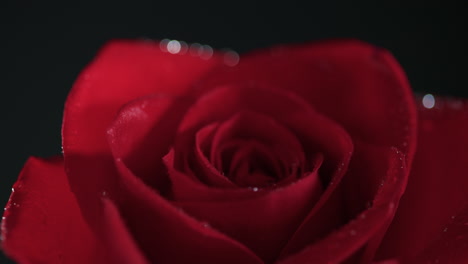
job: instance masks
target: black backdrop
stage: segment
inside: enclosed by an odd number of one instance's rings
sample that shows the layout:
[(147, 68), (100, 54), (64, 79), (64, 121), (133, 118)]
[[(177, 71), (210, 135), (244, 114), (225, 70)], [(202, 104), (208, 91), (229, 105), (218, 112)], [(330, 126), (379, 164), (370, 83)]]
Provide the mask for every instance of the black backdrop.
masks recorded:
[[(240, 53), (278, 43), (300, 42), (326, 38), (347, 37), (357, 38), (376, 44), (392, 51), (406, 71), (414, 90), (419, 93), (431, 93), (463, 97), (468, 97), (468, 87), (466, 77), (465, 5), (464, 1), (442, 2), (438, 4), (420, 3), (397, 4), (393, 1), (371, 1), (367, 3), (352, 1), (311, 1), (306, 5), (284, 0), (279, 4), (244, 4), (237, 2), (210, 4), (176, 1), (154, 1), (145, 4), (87, 3), (82, 2), (65, 6), (47, 5), (41, 1), (25, 0), (3, 0), (0, 4), (0, 33), (1, 143), (0, 204), (5, 204), (17, 175), (28, 156), (48, 156), (60, 153), (60, 130), (63, 104), (67, 94), (78, 73), (93, 57), (98, 48), (112, 38), (167, 38), (209, 44), (215, 48), (232, 48)], [(0, 263), (9, 263), (4, 256), (0, 254)]]

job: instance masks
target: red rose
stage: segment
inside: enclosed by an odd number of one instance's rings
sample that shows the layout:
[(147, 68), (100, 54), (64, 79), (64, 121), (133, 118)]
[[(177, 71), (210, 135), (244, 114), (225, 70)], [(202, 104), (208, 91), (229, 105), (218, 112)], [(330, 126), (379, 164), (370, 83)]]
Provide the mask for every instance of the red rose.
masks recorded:
[(356, 41), (336, 41), (302, 45), (282, 46), (246, 55), (238, 64), (234, 52), (223, 54), (195, 45), (188, 48), (177, 41), (156, 43), (127, 41), (116, 41), (107, 45), (91, 65), (80, 75), (66, 103), (63, 124), (63, 156), (50, 159), (31, 158), (24, 167), (7, 206), (2, 223), (3, 250), (19, 263), (220, 263), (250, 264), (271, 263), (468, 263), (468, 107), (464, 102), (427, 96), (423, 105), (415, 102), (405, 76), (395, 60), (387, 51)]

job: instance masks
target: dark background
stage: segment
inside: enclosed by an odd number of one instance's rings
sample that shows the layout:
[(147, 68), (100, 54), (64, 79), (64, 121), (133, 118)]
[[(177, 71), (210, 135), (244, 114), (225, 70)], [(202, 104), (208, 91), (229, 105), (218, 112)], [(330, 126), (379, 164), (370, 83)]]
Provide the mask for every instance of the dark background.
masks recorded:
[[(386, 48), (393, 52), (407, 73), (414, 90), (419, 93), (431, 93), (468, 98), (468, 89), (466, 76), (465, 1), (447, 1), (436, 4), (408, 2), (402, 5), (392, 1), (374, 1), (367, 3), (352, 1), (311, 1), (306, 5), (284, 0), (279, 4), (261, 4), (219, 1), (216, 5), (166, 0), (143, 4), (129, 3), (120, 5), (115, 3), (102, 4), (81, 2), (64, 6), (48, 5), (39, 1), (16, 0), (0, 2), (0, 53), (1, 143), (0, 204), (6, 204), (12, 185), (28, 156), (50, 156), (60, 153), (60, 130), (63, 106), (66, 96), (78, 73), (91, 60), (98, 49), (107, 41), (114, 38), (145, 38), (160, 39), (167, 38), (212, 45), (214, 49), (231, 48), (241, 53), (278, 43), (300, 42), (327, 38), (346, 37), (358, 38)], [(0, 254), (0, 263), (9, 263), (4, 256)]]

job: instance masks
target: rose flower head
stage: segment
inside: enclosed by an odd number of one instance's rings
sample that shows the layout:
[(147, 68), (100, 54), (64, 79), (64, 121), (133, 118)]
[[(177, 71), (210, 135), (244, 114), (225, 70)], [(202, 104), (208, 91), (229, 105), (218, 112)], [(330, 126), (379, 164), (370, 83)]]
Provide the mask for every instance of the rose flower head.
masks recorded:
[(239, 57), (234, 51), (217, 51), (206, 45), (190, 44), (174, 40), (152, 41), (115, 40), (104, 46), (95, 59), (78, 77), (65, 104), (62, 132), (63, 155), (50, 158), (30, 158), (21, 173), (6, 207), (1, 227), (2, 250), (18, 263), (108, 263), (157, 264), (202, 263), (206, 264), (405, 263), (468, 263), (468, 106), (463, 100), (427, 96), (415, 98), (403, 71), (393, 56), (386, 50), (355, 40), (335, 40), (304, 44), (282, 45), (253, 52)]

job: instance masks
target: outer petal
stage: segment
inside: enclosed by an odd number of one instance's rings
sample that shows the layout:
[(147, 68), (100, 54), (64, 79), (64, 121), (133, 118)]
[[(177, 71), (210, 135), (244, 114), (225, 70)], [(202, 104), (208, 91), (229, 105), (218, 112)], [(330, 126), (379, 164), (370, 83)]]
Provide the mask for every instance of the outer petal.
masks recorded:
[(268, 192), (261, 196), (252, 198), (234, 201), (182, 202), (175, 202), (173, 203), (190, 214), (208, 223), (215, 228), (246, 245), (262, 258), (265, 262), (269, 263), (277, 257), (282, 247), (317, 201), (322, 193), (322, 187), (318, 178), (317, 171), (297, 181), (293, 184), (274, 190)]
[(240, 243), (186, 214), (159, 195), (131, 173), (121, 161), (117, 160), (116, 164), (122, 177), (124, 187), (128, 192), (126, 199), (119, 204), (119, 211), (130, 232), (141, 249), (152, 263), (164, 264), (197, 263), (216, 264), (220, 263), (233, 264), (243, 263), (248, 264), (259, 264), (263, 263), (252, 251)]
[(169, 180), (166, 176), (166, 169), (162, 161), (163, 156), (167, 154), (172, 145), (176, 130), (180, 120), (190, 104), (190, 99), (187, 97), (179, 97), (154, 94), (156, 95), (147, 96), (134, 100), (122, 107), (107, 132), (107, 138), (114, 158), (121, 159), (130, 170), (147, 184), (163, 193), (168, 190)]
[[(379, 258), (400, 256), (406, 259), (420, 254), (433, 256), (445, 256), (445, 262), (440, 259), (440, 263), (465, 263), (468, 259), (468, 252), (466, 248), (468, 241), (468, 225), (466, 221), (466, 209), (468, 205), (468, 107), (466, 102), (436, 98), (434, 108), (428, 109), (420, 105), (419, 110), (419, 123), (418, 148), (409, 180), (407, 189), (401, 201), (401, 205), (380, 249)], [(452, 249), (446, 248), (445, 243), (456, 245)], [(450, 250), (459, 254), (450, 255)], [(436, 257), (431, 260), (436, 262)], [(452, 233), (454, 229), (458, 231)]]
[(3, 218), (1, 231), (2, 237), (2, 247), (8, 255), (19, 263), (105, 263), (104, 251), (84, 221), (74, 196), (70, 191), (66, 176), (63, 167), (63, 161), (61, 157), (48, 160), (30, 158), (27, 162), (15, 184)]
[(243, 57), (236, 67), (212, 72), (205, 81), (205, 86), (210, 88), (225, 84), (240, 82), (261, 83), (267, 86), (278, 87), (293, 91), (310, 103), (320, 112), (336, 121), (353, 137), (378, 145), (383, 145), (389, 147), (396, 147), (406, 154), (408, 165), (412, 159), (415, 150), (416, 122), (416, 113), (411, 89), (405, 75), (395, 59), (387, 51), (362, 42), (349, 40), (316, 42), (312, 44), (281, 46), (253, 53)]
[(207, 60), (189, 55), (171, 54), (162, 52), (156, 42), (114, 41), (105, 46), (91, 65), (86, 68), (80, 75), (68, 97), (65, 108), (62, 132), (62, 139), (65, 161), (65, 166), (72, 191), (76, 194), (80, 206), (87, 221), (92, 224), (99, 223), (100, 205), (100, 199), (99, 194), (104, 190), (113, 195), (119, 195), (116, 185), (115, 171), (106, 140), (106, 131), (121, 106), (136, 98), (153, 93), (166, 93), (170, 95), (176, 95), (187, 92), (195, 82), (199, 78), (220, 62), (219, 56), (215, 54), (212, 59)]
[[(388, 168), (379, 168), (386, 172), (379, 171), (378, 174), (384, 173), (384, 177), (385, 184), (381, 185), (373, 201), (372, 207), (364, 211), (352, 220), (326, 236), (322, 239), (315, 241), (297, 253), (286, 257), (278, 263), (284, 264), (307, 263), (341, 263), (353, 256), (360, 260), (364, 263), (368, 263), (367, 249), (365, 247), (368, 242), (381, 235), (380, 233), (388, 221), (392, 219), (398, 204), (400, 198), (406, 185), (406, 170), (404, 156), (400, 151), (393, 149), (387, 153)], [(364, 249), (364, 255), (359, 255), (360, 249)], [(317, 226), (325, 226), (323, 222)], [(310, 228), (304, 230), (310, 233)], [(321, 212), (318, 212), (319, 217)]]
[(125, 264), (129, 263), (136, 264), (144, 264), (149, 263), (145, 258), (130, 234), (117, 209), (113, 202), (105, 197), (104, 196), (102, 201), (103, 205), (103, 217), (106, 223), (104, 227), (105, 241), (105, 245), (111, 253), (108, 257), (110, 263), (121, 264)]
[(70, 152), (77, 152), (83, 154), (93, 154), (107, 151), (107, 142), (105, 138), (105, 131), (122, 105), (142, 96), (155, 93), (170, 95), (174, 96), (187, 93), (201, 76), (205, 75), (211, 68), (220, 62), (217, 55), (208, 60), (188, 55), (175, 55), (163, 52), (157, 42), (114, 41), (106, 45), (91, 64), (80, 74), (67, 100), (65, 111), (63, 131), (64, 150)]

